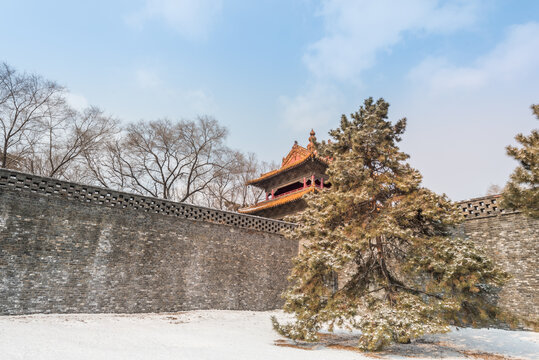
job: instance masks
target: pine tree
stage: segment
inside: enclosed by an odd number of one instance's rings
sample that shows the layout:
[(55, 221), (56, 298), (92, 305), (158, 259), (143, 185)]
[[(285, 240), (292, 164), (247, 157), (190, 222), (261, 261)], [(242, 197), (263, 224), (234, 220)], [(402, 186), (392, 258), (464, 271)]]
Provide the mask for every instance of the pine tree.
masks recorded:
[[(336, 141), (318, 144), (319, 154), (331, 159), (327, 173), (333, 187), (307, 198), (308, 208), (291, 220), (301, 225), (286, 235), (292, 239), (306, 239), (306, 244), (296, 259), (290, 277), (291, 285), (285, 293), (285, 311), (295, 315), (294, 323), (280, 324), (273, 318), (274, 328), (283, 335), (295, 340), (316, 341), (320, 330), (325, 326), (331, 331), (337, 326), (361, 331), (359, 347), (366, 350), (378, 350), (392, 342), (405, 343), (424, 334), (447, 331), (450, 323), (478, 325), (494, 318), (498, 309), (488, 301), (487, 295), (495, 295), (497, 287), (504, 283), (507, 275), (499, 269), (469, 241), (451, 236), (450, 230), (460, 219), (455, 206), (445, 196), (440, 196), (421, 186), (421, 174), (406, 163), (408, 156), (397, 147), (406, 126), (406, 119), (399, 120), (393, 125), (387, 119), (389, 104), (382, 99), (375, 102), (369, 97), (360, 109), (349, 118), (343, 115), (339, 128), (330, 131), (330, 136)], [(331, 286), (335, 273), (346, 280), (339, 287)]]
[[(515, 138), (523, 147), (506, 146), (507, 154), (518, 161), (519, 165), (510, 176), (510, 179), (504, 190), (502, 200), (502, 207), (510, 209), (517, 209), (529, 216), (535, 218), (539, 218), (539, 131), (535, 128), (528, 137), (518, 133)], [(533, 105), (532, 110), (539, 120), (539, 105)]]

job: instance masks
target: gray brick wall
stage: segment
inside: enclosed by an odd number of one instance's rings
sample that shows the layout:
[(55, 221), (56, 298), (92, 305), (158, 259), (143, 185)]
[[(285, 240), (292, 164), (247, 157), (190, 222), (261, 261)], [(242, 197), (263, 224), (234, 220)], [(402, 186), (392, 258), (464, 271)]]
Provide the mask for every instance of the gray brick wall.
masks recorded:
[[(194, 309), (224, 309), (265, 310), (282, 306), (281, 293), (287, 285), (286, 278), (298, 249), (298, 242), (285, 239), (278, 233), (295, 225), (285, 222), (173, 202), (0, 169), (0, 314), (95, 312), (131, 313), (136, 312), (169, 312)], [(530, 219), (520, 214), (499, 209), (496, 197), (483, 197), (458, 203), (466, 219), (458, 230), (462, 235), (471, 237), (513, 276), (501, 295), (501, 304), (532, 321), (537, 321), (539, 312), (537, 259), (539, 254), (539, 221)]]
[(501, 211), (496, 215), (477, 216), (463, 222), (460, 229), (460, 235), (468, 236), (477, 244), (482, 247), (485, 251), (494, 261), (511, 274), (512, 277), (500, 293), (500, 305), (513, 312), (518, 316), (528, 321), (539, 323), (539, 273), (538, 269), (539, 249), (539, 220), (530, 218), (515, 212)]
[[(127, 206), (113, 207), (109, 204), (77, 199), (66, 195), (61, 189), (66, 183), (61, 182), (57, 192), (21, 185), (21, 177), (32, 183), (44, 179), (10, 171), (10, 176), (14, 174), (20, 186), (0, 184), (0, 314), (107, 312), (122, 313), (147, 312), (169, 312), (194, 309), (222, 309), (263, 310), (279, 308), (282, 304), (281, 293), (286, 286), (286, 278), (291, 266), (291, 259), (297, 252), (298, 242), (285, 239), (275, 231), (275, 226), (288, 226), (287, 223), (217, 211), (217, 215), (233, 217), (245, 226), (213, 222), (211, 216), (203, 220), (198, 212), (197, 219)], [(88, 193), (95, 195), (95, 188), (86, 187)], [(132, 201), (153, 199), (134, 196)], [(255, 229), (269, 225), (265, 231)], [(187, 208), (204, 209), (182, 204)], [(251, 221), (252, 229), (246, 226)], [(3, 169), (0, 175), (7, 175)]]

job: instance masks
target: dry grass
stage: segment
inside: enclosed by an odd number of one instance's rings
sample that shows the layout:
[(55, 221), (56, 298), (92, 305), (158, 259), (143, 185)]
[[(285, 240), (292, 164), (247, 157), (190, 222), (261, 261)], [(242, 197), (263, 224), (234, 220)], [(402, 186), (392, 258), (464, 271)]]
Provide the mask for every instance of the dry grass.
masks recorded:
[(273, 343), (277, 346), (284, 347), (288, 347), (300, 349), (305, 350), (313, 350), (314, 347), (307, 347), (303, 345), (298, 344), (294, 344), (290, 343), (286, 340), (278, 339), (280, 340), (277, 340)]
[(462, 350), (461, 349), (460, 353), (468, 357), (470, 357), (485, 360), (517, 360), (517, 358), (512, 357), (508, 357), (498, 354), (482, 352), (478, 352)]
[(400, 356), (413, 359), (419, 357), (423, 358), (427, 357), (438, 358), (460, 357), (464, 358), (471, 358), (483, 360), (519, 360), (518, 358), (510, 357), (494, 353), (481, 352), (470, 350), (463, 350), (456, 347), (452, 344), (443, 342), (428, 342), (420, 341), (410, 344), (395, 344), (391, 346), (383, 352), (365, 352), (357, 347), (358, 338), (355, 337), (324, 333), (319, 335), (320, 340), (315, 343), (293, 342), (288, 340), (280, 339), (274, 342), (275, 346), (288, 347), (304, 350), (313, 350), (321, 348), (325, 348), (355, 352), (374, 359), (388, 359), (389, 356)]

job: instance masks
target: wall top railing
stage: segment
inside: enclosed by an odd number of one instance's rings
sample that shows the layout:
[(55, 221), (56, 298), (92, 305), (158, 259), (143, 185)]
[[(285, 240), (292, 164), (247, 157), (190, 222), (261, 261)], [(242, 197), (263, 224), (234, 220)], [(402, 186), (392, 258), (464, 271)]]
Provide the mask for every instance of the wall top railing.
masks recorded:
[[(279, 233), (283, 230), (293, 229), (297, 225), (288, 222), (211, 208), (135, 194), (92, 185), (87, 185), (30, 174), (8, 169), (0, 169), (0, 188), (5, 188), (38, 193), (45, 195), (57, 195), (71, 200), (117, 208), (129, 209), (152, 213), (164, 214), (192, 220), (209, 222), (272, 233)], [(456, 202), (458, 209), (467, 220), (515, 213), (517, 211), (508, 211), (499, 207), (501, 195), (491, 195)]]
[(0, 169), (0, 188), (6, 188), (15, 190), (32, 192), (50, 196), (59, 196), (70, 200), (115, 208), (136, 210), (151, 213), (163, 214), (191, 220), (207, 222), (254, 230), (272, 233), (279, 233), (283, 230), (295, 228), (295, 224), (283, 221), (199, 206), (114, 190), (97, 186), (80, 184), (16, 171), (9, 169)]
[(501, 195), (497, 194), (498, 195), (490, 195), (482, 197), (474, 198), (457, 202), (458, 209), (467, 220), (472, 220), (472, 219), (489, 217), (508, 214), (512, 214), (518, 212), (513, 210), (506, 210), (500, 207)]

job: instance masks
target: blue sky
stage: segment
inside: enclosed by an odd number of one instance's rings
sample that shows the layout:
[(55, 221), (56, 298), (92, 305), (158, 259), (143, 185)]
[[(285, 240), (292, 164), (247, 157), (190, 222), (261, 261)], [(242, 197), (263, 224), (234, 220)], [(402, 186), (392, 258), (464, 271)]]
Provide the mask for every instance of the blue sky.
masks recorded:
[(483, 195), (490, 184), (504, 184), (516, 163), (505, 155), (504, 148), (518, 132), (528, 132), (538, 124), (528, 106), (539, 101), (539, 1), (507, 1), (345, 0), (323, 1), (296, 0), (252, 1), (203, 0), (77, 1), (1, 1), (0, 59), (19, 70), (38, 73), (67, 87), (75, 106), (96, 105), (127, 123), (141, 119), (190, 118), (202, 113), (213, 116), (229, 129), (228, 145), (246, 152), (254, 152), (264, 161), (280, 161), (296, 140), (305, 145), (310, 129), (314, 128), (319, 139), (327, 138), (327, 131), (337, 126), (341, 114), (355, 111), (367, 96), (384, 97), (391, 104), (390, 119), (408, 118), (408, 127), (401, 148), (411, 155), (411, 164), (422, 172), (426, 186), (455, 200)]

